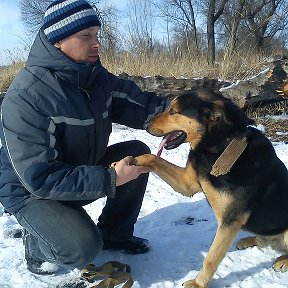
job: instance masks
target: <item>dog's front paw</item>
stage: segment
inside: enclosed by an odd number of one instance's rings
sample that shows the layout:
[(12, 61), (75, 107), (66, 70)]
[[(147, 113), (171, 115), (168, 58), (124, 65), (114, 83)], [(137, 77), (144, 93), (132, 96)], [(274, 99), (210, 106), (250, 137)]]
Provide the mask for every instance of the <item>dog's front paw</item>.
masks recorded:
[(196, 281), (196, 279), (191, 280), (187, 281), (181, 285), (185, 288), (205, 288), (208, 286), (203, 286), (198, 284)]
[(236, 246), (238, 250), (243, 250), (247, 248), (257, 246), (256, 237), (246, 237), (241, 239), (237, 242)]
[(279, 257), (274, 261), (274, 262), (272, 266), (273, 269), (278, 272), (287, 272), (288, 270), (288, 255), (284, 255)]
[(110, 164), (111, 169), (112, 168), (116, 168), (115, 167), (118, 162), (114, 162)]
[(131, 163), (132, 165), (141, 166), (152, 166), (154, 160), (156, 156), (152, 154), (143, 154), (145, 155), (141, 155), (136, 157), (135, 156)]

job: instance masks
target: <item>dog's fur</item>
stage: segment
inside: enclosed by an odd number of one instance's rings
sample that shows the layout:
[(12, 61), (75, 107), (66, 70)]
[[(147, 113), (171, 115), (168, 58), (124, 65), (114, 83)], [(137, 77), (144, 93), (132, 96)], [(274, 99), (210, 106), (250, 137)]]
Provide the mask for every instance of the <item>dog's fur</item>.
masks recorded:
[[(191, 148), (185, 168), (178, 167), (161, 158), (151, 154), (146, 154), (135, 158), (133, 164), (150, 166), (152, 170), (177, 191), (184, 195), (189, 197), (200, 191), (204, 192), (209, 203), (213, 209), (218, 222), (218, 226), (215, 238), (204, 261), (203, 266), (196, 279), (188, 281), (183, 284), (185, 288), (207, 287), (220, 262), (223, 258), (240, 229), (249, 230), (258, 236), (241, 239), (237, 245), (238, 250), (254, 246), (270, 246), (278, 250), (285, 250), (286, 254), (276, 259), (273, 265), (273, 269), (284, 272), (288, 270), (288, 175), (287, 168), (277, 157), (270, 141), (259, 131), (249, 125), (252, 121), (237, 106), (217, 92), (205, 89), (199, 89), (186, 92), (172, 100), (169, 108), (149, 121), (147, 125), (147, 131), (155, 136), (163, 136), (176, 131), (186, 132), (181, 137), (166, 144), (168, 149), (172, 149), (184, 142), (189, 142)], [(210, 174), (212, 167), (216, 160), (234, 137), (247, 137), (247, 147), (227, 174), (216, 177)]]

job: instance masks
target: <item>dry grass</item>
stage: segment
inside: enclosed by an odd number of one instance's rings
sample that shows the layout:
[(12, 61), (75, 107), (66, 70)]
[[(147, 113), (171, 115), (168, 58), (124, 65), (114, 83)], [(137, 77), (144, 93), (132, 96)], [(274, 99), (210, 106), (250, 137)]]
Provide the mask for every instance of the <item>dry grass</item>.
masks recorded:
[(0, 92), (6, 91), (15, 77), (15, 76), (20, 69), (25, 66), (25, 62), (18, 62), (11, 65), (4, 67), (3, 66), (0, 70)]
[[(205, 71), (201, 68), (199, 69), (198, 63), (202, 61), (198, 58), (198, 61), (193, 61), (193, 57), (186, 55), (174, 55), (166, 53), (153, 53), (149, 55), (145, 53), (140, 53), (136, 55), (125, 51), (118, 55), (113, 55), (101, 54), (101, 60), (104, 66), (110, 71), (115, 74), (127, 73), (128, 75), (139, 76), (151, 76), (160, 75), (164, 77), (188, 77), (186, 78), (195, 77), (201, 77), (206, 76), (210, 74), (209, 76), (215, 76), (215, 72), (213, 68), (205, 69)], [(202, 58), (203, 64), (207, 60), (200, 56)]]
[(219, 78), (224, 80), (235, 79), (239, 80), (243, 80), (255, 75), (255, 72), (259, 72), (263, 69), (265, 64), (264, 57), (261, 55), (249, 52), (249, 54), (237, 51), (235, 51), (228, 59), (224, 53), (223, 59), (220, 63), (219, 72)]
[(242, 80), (247, 77), (259, 72), (263, 69), (263, 65), (255, 55), (251, 55), (249, 59), (246, 54), (241, 57), (238, 53), (238, 58), (234, 58), (223, 62), (216, 62), (214, 66), (208, 66), (206, 56), (202, 54), (198, 55), (191, 53), (189, 54), (180, 52), (174, 53), (151, 53), (148, 55), (145, 53), (133, 54), (125, 51), (115, 55), (101, 54), (101, 60), (104, 66), (110, 71), (115, 74), (127, 73), (128, 75), (139, 76), (151, 76), (160, 75), (164, 77), (173, 77), (178, 78), (182, 77), (187, 78), (203, 78), (203, 77), (227, 80), (237, 79)]
[(11, 64), (1, 67), (0, 68), (0, 92), (3, 92), (7, 90), (18, 71), (25, 65), (25, 55), (27, 55), (27, 51), (26, 49), (22, 50), (17, 48), (10, 50), (5, 50), (0, 56), (0, 60), (5, 59), (4, 63), (9, 63)]
[(288, 143), (288, 126), (287, 124), (288, 120), (283, 117), (272, 117), (275, 116), (287, 115), (288, 107), (288, 100), (281, 102), (277, 103), (268, 105), (267, 106), (255, 109), (251, 109), (246, 112), (249, 117), (254, 119), (257, 125), (263, 125), (265, 129), (265, 135), (273, 141), (279, 141), (283, 142)]
[[(236, 80), (242, 80), (259, 72), (263, 69), (263, 65), (260, 55), (239, 53), (233, 55), (233, 57), (227, 58), (227, 55), (217, 55), (221, 60), (216, 62), (214, 66), (208, 66), (205, 54), (196, 54), (192, 52), (183, 52), (179, 50), (173, 53), (165, 52), (155, 52), (149, 53), (141, 52), (136, 55), (126, 51), (122, 51), (116, 54), (101, 53), (101, 60), (103, 64), (108, 70), (117, 75), (123, 73), (133, 76), (151, 76), (160, 75), (164, 77), (187, 78), (202, 78), (204, 77), (229, 81)], [(6, 51), (6, 56), (9, 60), (13, 64), (0, 70), (0, 91), (5, 91), (20, 68), (24, 66), (23, 55), (26, 54), (18, 50)]]

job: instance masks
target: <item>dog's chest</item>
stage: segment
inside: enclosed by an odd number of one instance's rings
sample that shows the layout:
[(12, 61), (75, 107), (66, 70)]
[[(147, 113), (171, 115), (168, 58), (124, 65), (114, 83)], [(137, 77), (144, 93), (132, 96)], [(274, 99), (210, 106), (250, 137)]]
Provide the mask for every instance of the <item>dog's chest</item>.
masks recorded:
[(229, 194), (219, 189), (215, 188), (210, 181), (205, 180), (201, 180), (200, 183), (202, 189), (205, 195), (207, 200), (214, 211), (215, 215), (217, 219), (222, 219), (227, 210), (228, 207), (232, 205), (234, 198)]

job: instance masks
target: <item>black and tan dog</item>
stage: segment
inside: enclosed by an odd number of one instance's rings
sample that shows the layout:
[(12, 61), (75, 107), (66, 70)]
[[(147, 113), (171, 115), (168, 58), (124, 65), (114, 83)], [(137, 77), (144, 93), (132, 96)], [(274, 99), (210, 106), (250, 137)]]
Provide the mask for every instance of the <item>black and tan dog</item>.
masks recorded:
[(133, 164), (150, 166), (154, 172), (170, 185), (178, 192), (189, 197), (200, 191), (204, 192), (209, 203), (213, 209), (218, 222), (218, 228), (213, 242), (205, 259), (201, 270), (196, 279), (188, 281), (183, 284), (185, 288), (207, 287), (220, 262), (223, 258), (240, 229), (249, 230), (258, 236), (241, 239), (237, 245), (238, 250), (254, 246), (265, 246), (270, 245), (273, 249), (286, 251), (286, 254), (276, 259), (273, 265), (275, 270), (284, 272), (288, 270), (288, 176), (287, 168), (277, 157), (270, 141), (258, 130), (249, 126), (251, 120), (235, 105), (219, 93), (205, 89), (199, 89), (186, 92), (172, 100), (169, 108), (148, 122), (146, 131), (156, 136), (164, 136), (165, 149), (173, 149), (185, 142), (189, 142), (191, 147), (187, 163), (185, 168), (178, 167), (161, 158), (151, 154), (143, 155), (135, 158)]

